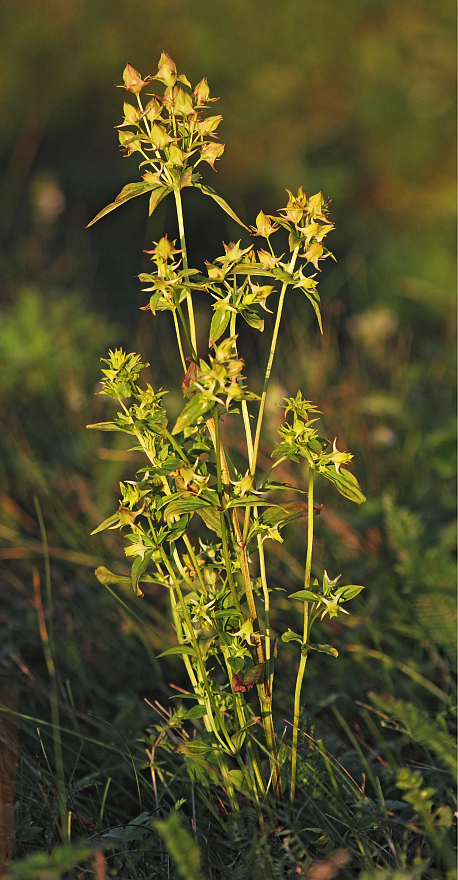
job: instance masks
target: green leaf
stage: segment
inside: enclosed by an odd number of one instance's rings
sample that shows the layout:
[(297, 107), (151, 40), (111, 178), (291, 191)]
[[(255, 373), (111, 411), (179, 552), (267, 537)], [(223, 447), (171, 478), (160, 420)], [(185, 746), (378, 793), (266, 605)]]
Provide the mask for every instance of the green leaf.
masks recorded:
[(193, 512), (203, 507), (208, 507), (210, 504), (199, 496), (190, 494), (189, 496), (181, 496), (171, 501), (166, 508), (164, 512), (164, 516), (167, 521), (176, 514), (180, 515), (184, 513)]
[(90, 534), (93, 535), (101, 531), (111, 527), (119, 523), (119, 515), (120, 514), (116, 513), (106, 519), (95, 529)]
[(301, 493), (302, 494), (308, 494), (305, 490), (288, 483), (283, 483), (275, 481), (265, 480), (260, 487), (260, 491), (265, 492), (275, 490), (293, 490)]
[(227, 662), (232, 671), (236, 673), (240, 672), (245, 664), (245, 657), (241, 656), (235, 657), (228, 657)]
[(180, 432), (185, 428), (197, 422), (200, 417), (210, 410), (213, 405), (214, 401), (200, 394), (196, 394), (185, 407), (179, 417), (172, 431), (172, 436)]
[(319, 602), (321, 599), (321, 595), (308, 590), (301, 590), (289, 595), (288, 599), (295, 599), (307, 601)]
[(97, 429), (103, 431), (117, 431), (129, 433), (134, 433), (134, 428), (132, 425), (132, 430), (128, 430), (125, 428), (121, 427), (114, 422), (100, 422), (102, 423), (97, 423), (86, 425), (86, 429)]
[(152, 191), (149, 202), (149, 216), (151, 216), (154, 211), (159, 204), (165, 197), (169, 193), (173, 191), (171, 187), (158, 187)]
[(300, 501), (291, 501), (283, 504), (273, 506), (262, 515), (262, 521), (267, 524), (273, 526), (285, 525), (287, 522), (291, 522), (300, 517), (308, 515), (308, 503)]
[(196, 705), (190, 709), (182, 716), (183, 720), (188, 719), (195, 719), (204, 717), (207, 713), (206, 707), (202, 705)]
[(348, 601), (353, 598), (361, 592), (364, 588), (364, 586), (356, 585), (347, 585), (341, 593), (342, 598), (344, 601)]
[(95, 574), (100, 583), (106, 585), (110, 585), (118, 583), (131, 583), (131, 577), (117, 574), (112, 572), (104, 566), (100, 566), (95, 570)]
[(146, 569), (152, 557), (154, 550), (149, 550), (144, 555), (143, 560), (140, 556), (136, 557), (132, 565), (131, 572), (131, 579), (133, 590), (137, 597), (143, 597), (144, 594), (139, 585), (140, 577)]
[(213, 345), (219, 338), (228, 326), (231, 314), (230, 310), (224, 311), (219, 309), (214, 312), (211, 323), (209, 337), (209, 346)]
[(221, 538), (221, 521), (220, 516), (217, 511), (210, 507), (207, 507), (197, 510), (197, 514), (199, 515), (205, 524), (210, 530), (214, 532)]
[(153, 186), (144, 182), (137, 182), (125, 185), (114, 201), (97, 214), (95, 218), (88, 224), (87, 229), (104, 216), (122, 204), (133, 198), (143, 194), (152, 190)]
[[(126, 583), (131, 584), (131, 576), (121, 575), (112, 572), (104, 566), (100, 566), (95, 570), (95, 574), (100, 583), (107, 585), (111, 585), (117, 583)], [(143, 582), (158, 583), (158, 575), (154, 576), (142, 574), (140, 580)]]
[(264, 321), (254, 310), (244, 309), (241, 312), (241, 317), (253, 328), (263, 332), (264, 328)]
[(321, 313), (320, 308), (315, 298), (309, 293), (307, 289), (306, 289), (300, 285), (295, 286), (300, 286), (306, 296), (309, 300), (315, 312), (318, 322), (321, 334), (323, 334), (323, 329), (322, 324)]
[(341, 495), (358, 504), (363, 503), (366, 499), (360, 488), (359, 484), (356, 478), (350, 471), (343, 469), (336, 470), (334, 465), (327, 465), (319, 469), (319, 473), (334, 484)]
[(281, 638), (282, 642), (289, 643), (287, 642), (294, 641), (299, 642), (301, 645), (303, 642), (303, 637), (298, 634), (290, 630), (282, 634)]
[(338, 651), (334, 647), (327, 644), (312, 644), (308, 646), (308, 649), (327, 654), (334, 657), (338, 657)]
[(249, 231), (249, 227), (244, 224), (224, 199), (211, 187), (207, 185), (198, 183), (194, 183), (193, 185), (201, 190), (204, 194), (209, 196), (233, 219), (244, 228)]
[(157, 654), (158, 658), (171, 655), (181, 655), (185, 654), (188, 655), (195, 656), (195, 651), (193, 647), (189, 645), (179, 645), (166, 650), (158, 655)]
[(185, 514), (178, 519), (175, 523), (171, 524), (169, 528), (169, 532), (167, 536), (167, 541), (171, 542), (176, 541), (185, 533), (190, 520), (192, 514)]
[(226, 509), (230, 509), (235, 507), (240, 508), (257, 505), (259, 507), (266, 507), (270, 506), (270, 502), (264, 500), (255, 494), (248, 494), (241, 497), (236, 497), (231, 499), (226, 505)]

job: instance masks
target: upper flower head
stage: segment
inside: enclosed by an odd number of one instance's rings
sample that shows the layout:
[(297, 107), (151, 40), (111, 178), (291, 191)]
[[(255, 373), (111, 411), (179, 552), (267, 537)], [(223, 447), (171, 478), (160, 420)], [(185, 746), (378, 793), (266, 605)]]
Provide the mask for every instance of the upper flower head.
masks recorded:
[(139, 94), (140, 92), (147, 83), (151, 81), (152, 77), (148, 75), (145, 80), (142, 79), (138, 71), (129, 64), (128, 63), (123, 73), (124, 85), (116, 87), (122, 88), (126, 91), (129, 91), (135, 94)]

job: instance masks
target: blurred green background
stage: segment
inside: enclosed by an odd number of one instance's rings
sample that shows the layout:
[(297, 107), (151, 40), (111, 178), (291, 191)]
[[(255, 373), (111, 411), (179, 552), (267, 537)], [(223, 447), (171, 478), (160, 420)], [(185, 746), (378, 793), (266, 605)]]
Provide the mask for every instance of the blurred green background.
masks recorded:
[[(172, 206), (164, 202), (150, 221), (144, 199), (135, 199), (87, 231), (86, 225), (128, 182), (139, 179), (135, 159), (122, 159), (114, 126), (121, 122), (123, 93), (115, 88), (128, 61), (143, 75), (156, 72), (160, 52), (165, 48), (193, 84), (206, 76), (224, 119), (218, 131), (227, 148), (216, 172), (205, 176), (246, 222), (253, 223), (259, 210), (272, 213), (285, 202), (284, 188), (321, 191), (332, 199), (331, 218), (337, 226), (329, 244), (338, 261), (323, 270), (320, 283), (325, 331), (321, 338), (302, 300), (289, 299), (281, 335), (274, 391), (294, 395), (298, 387), (323, 410), (326, 433), (355, 454), (355, 471), (369, 500), (359, 510), (323, 492), (325, 507), (317, 527), (316, 565), (350, 582), (367, 584), (352, 622), (333, 634), (351, 646), (341, 664), (326, 659), (310, 670), (308, 698), (319, 705), (324, 668), (331, 691), (362, 698), (370, 687), (391, 687), (383, 658), (416, 670), (448, 693), (447, 676), (454, 656), (455, 364), (455, 8), (451, 0), (327, 0), (262, 0), (15, 0), (0, 12), (0, 257), (3, 282), (0, 297), (0, 522), (2, 676), (19, 677), (31, 714), (47, 711), (25, 668), (46, 679), (32, 598), (32, 570), (46, 574), (36, 497), (42, 511), (50, 549), (53, 601), (47, 612), (54, 625), (60, 667), (63, 700), (114, 721), (120, 730), (142, 729), (142, 697), (165, 687), (153, 654), (168, 640), (165, 598), (157, 595), (144, 611), (155, 631), (149, 636), (93, 578), (95, 564), (122, 567), (122, 552), (112, 532), (89, 539), (89, 533), (114, 508), (118, 481), (139, 465), (119, 438), (85, 431), (85, 424), (103, 419), (105, 403), (95, 396), (102, 357), (110, 345), (139, 350), (150, 363), (152, 380), (165, 386), (180, 379), (166, 317), (144, 316), (137, 275), (144, 267), (143, 249), (174, 225)], [(221, 252), (221, 242), (240, 237), (237, 227), (208, 200), (184, 191), (190, 262), (198, 267)], [(296, 588), (304, 535), (299, 531), (271, 556), (271, 570), (280, 586)], [(258, 338), (247, 356), (251, 370), (262, 370), (268, 340)], [(413, 679), (398, 674), (397, 694), (413, 700)], [(292, 622), (280, 601), (277, 622), (281, 629)], [(291, 691), (289, 660), (285, 658), (285, 694)], [(278, 711), (291, 711), (286, 695)], [(139, 611), (127, 593), (122, 600)]]

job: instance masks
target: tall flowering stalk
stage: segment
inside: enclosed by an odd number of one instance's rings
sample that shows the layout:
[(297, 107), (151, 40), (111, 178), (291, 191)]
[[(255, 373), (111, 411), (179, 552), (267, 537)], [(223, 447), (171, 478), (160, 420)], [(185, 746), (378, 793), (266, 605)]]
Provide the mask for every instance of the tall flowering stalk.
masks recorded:
[[(166, 52), (162, 52), (156, 76), (143, 78), (128, 64), (123, 74), (123, 88), (135, 98), (124, 103), (124, 120), (118, 128), (122, 151), (138, 158), (142, 180), (126, 185), (116, 199), (95, 217), (92, 224), (133, 197), (148, 195), (150, 216), (165, 196), (174, 194), (180, 242), (163, 237), (149, 250), (153, 271), (139, 275), (147, 301), (144, 310), (172, 312), (183, 376), (183, 408), (174, 425), (170, 426), (163, 399), (165, 393), (139, 381), (144, 365), (137, 354), (111, 350), (104, 364), (101, 393), (115, 399), (120, 407), (115, 419), (88, 427), (131, 434), (146, 460), (135, 480), (120, 484), (119, 509), (95, 530), (120, 529), (126, 542), (125, 555), (131, 562), (131, 583), (136, 595), (142, 597), (144, 583), (161, 584), (168, 593), (178, 645), (165, 653), (182, 655), (196, 703), (175, 715), (176, 726), (189, 719), (202, 724), (201, 737), (180, 748), (191, 768), (197, 754), (211, 756), (215, 774), (237, 812), (240, 792), (259, 806), (270, 787), (279, 801), (290, 778), (290, 803), (295, 799), (300, 700), (306, 661), (310, 650), (338, 655), (334, 647), (309, 641), (314, 620), (344, 612), (342, 605), (362, 589), (361, 585), (340, 586), (324, 572), (321, 586), (311, 579), (314, 517), (322, 508), (314, 502), (314, 481), (320, 476), (332, 482), (340, 493), (358, 504), (365, 500), (357, 481), (345, 466), (352, 456), (320, 436), (316, 428), (316, 407), (298, 394), (284, 401), (285, 418), (273, 456), (275, 460), (267, 474), (259, 468), (258, 457), (265, 407), (285, 298), (295, 290), (308, 297), (321, 329), (320, 301), (316, 276), (321, 261), (332, 256), (323, 243), (333, 226), (328, 217), (328, 206), (320, 192), (308, 198), (301, 187), (295, 196), (288, 190), (287, 204), (274, 216), (259, 212), (254, 226), (246, 227), (227, 203), (201, 179), (199, 166), (215, 165), (225, 151), (216, 134), (222, 115), (205, 115), (213, 101), (205, 78), (194, 89)], [(282, 642), (299, 642), (300, 658), (293, 704), (294, 721), (289, 767), (285, 761), (285, 746), (276, 740), (272, 709), (274, 670), (270, 616), (271, 590), (265, 553), (269, 540), (282, 541), (281, 530), (300, 517), (308, 517), (308, 536), (303, 589), (289, 598), (303, 603), (303, 633), (284, 632)], [(264, 240), (264, 247), (224, 244), (224, 253), (207, 266), (206, 276), (189, 266), (180, 191), (193, 186), (212, 199), (251, 235)], [(272, 303), (275, 317), (261, 397), (246, 387), (237, 330), (241, 320), (262, 333), (267, 302)], [(221, 434), (221, 423), (227, 413), (240, 417), (246, 440), (246, 466), (239, 471), (228, 457)], [(282, 491), (293, 487), (273, 480), (273, 470), (285, 459), (307, 465), (308, 489), (297, 489), (298, 500), (282, 502)], [(206, 293), (212, 313), (207, 352), (198, 353), (193, 300), (196, 290)], [(288, 254), (277, 254), (270, 240), (281, 227), (288, 232)], [(95, 572), (101, 583), (110, 584), (127, 579), (102, 567)], [(155, 81), (163, 85), (163, 95), (150, 94), (144, 102), (140, 94)], [(245, 696), (257, 688), (259, 713)], [(151, 755), (161, 738), (151, 743)]]

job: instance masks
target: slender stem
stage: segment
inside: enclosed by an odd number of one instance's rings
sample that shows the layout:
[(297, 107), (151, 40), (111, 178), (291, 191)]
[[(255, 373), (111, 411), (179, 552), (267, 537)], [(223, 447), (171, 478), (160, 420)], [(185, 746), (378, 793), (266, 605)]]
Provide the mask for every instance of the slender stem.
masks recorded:
[[(182, 249), (183, 269), (188, 270), (188, 265), (187, 253), (182, 206), (181, 193), (179, 188), (175, 185), (174, 191), (179, 231), (181, 247)], [(191, 344), (191, 348), (197, 353), (196, 333), (192, 297), (190, 291), (187, 291), (187, 302)]]
[[(202, 655), (182, 592), (179, 584), (169, 560), (161, 546), (161, 554), (162, 560), (171, 578), (179, 600), (181, 611), (188, 635), (194, 648), (199, 673), (200, 683), (205, 689), (207, 697), (207, 714), (212, 724), (213, 732), (224, 749), (234, 755), (234, 746), (226, 728), (225, 721), (220, 709), (216, 704), (209, 684), (204, 662)], [(226, 743), (220, 735), (213, 717), (213, 712), (217, 716), (219, 725), (224, 735)]]
[[(217, 471), (217, 487), (221, 508), (223, 504), (222, 456), (222, 451), (219, 432), (218, 404), (215, 404), (214, 411), (214, 420), (209, 419), (207, 423), (214, 446), (215, 452)], [(228, 582), (235, 608), (242, 618), (242, 613), (239, 599), (233, 577), (228, 544), (227, 529), (224, 510), (220, 509), (220, 522), (223, 553), (225, 563)]]
[[(183, 313), (180, 303), (176, 301), (176, 310), (179, 316), (182, 323), (186, 338), (190, 347), (191, 351), (192, 358), (196, 364), (198, 360), (195, 344), (192, 340)], [(188, 290), (187, 295), (190, 299), (190, 294)], [(188, 301), (188, 311), (189, 309), (189, 299)]]
[[(181, 623), (177, 610), (177, 600), (174, 589), (170, 584), (169, 590), (172, 615), (179, 644), (183, 644), (185, 640)], [(183, 659), (190, 681), (195, 692), (198, 692), (198, 680), (196, 676), (189, 657), (187, 654), (183, 654)], [(212, 729), (206, 715), (203, 719), (207, 722), (209, 729)]]
[(265, 636), (265, 649), (266, 671), (266, 679), (270, 686), (273, 676), (273, 666), (270, 670), (271, 647), (270, 644), (270, 597), (267, 580), (265, 562), (264, 549), (261, 535), (257, 535), (257, 540), (259, 559), (261, 583), (263, 592), (264, 604)]
[[(285, 281), (282, 286), (279, 299), (274, 329), (271, 344), (269, 356), (264, 379), (264, 383), (257, 421), (251, 472), (254, 475), (257, 459), (262, 424), (266, 400), (267, 392), (277, 341), (284, 300), (288, 282)], [(290, 263), (288, 267), (288, 271), (292, 274), (300, 246), (297, 246), (292, 255)]]
[(208, 590), (202, 575), (201, 568), (196, 557), (195, 553), (189, 538), (185, 531), (183, 538), (185, 544), (195, 571), (199, 580), (203, 593), (206, 599), (208, 596)]
[[(303, 642), (299, 667), (296, 682), (294, 701), (293, 740), (292, 747), (291, 782), (290, 802), (292, 808), (295, 798), (297, 767), (297, 750), (300, 708), (300, 698), (307, 657), (307, 647), (309, 631), (309, 603), (305, 600), (303, 611)], [(308, 499), (308, 527), (307, 550), (304, 580), (304, 590), (309, 589), (310, 582), (313, 544), (314, 515), (313, 508), (314, 470), (309, 466)]]
[[(248, 459), (250, 473), (252, 473), (253, 451), (253, 444), (251, 428), (247, 403), (247, 401), (243, 398), (241, 405), (245, 431), (247, 447)], [(236, 332), (236, 321), (237, 315), (233, 312), (230, 319), (230, 336), (235, 338)], [(236, 342), (235, 344), (235, 353), (238, 354)]]
[[(233, 515), (234, 534), (237, 543), (236, 548), (243, 576), (250, 617), (253, 624), (253, 633), (256, 643), (258, 663), (264, 663), (264, 657), (255, 604), (247, 558), (246, 548), (243, 542), (236, 510), (234, 508)], [(229, 485), (229, 476), (223, 453), (219, 431), (219, 425), (218, 404), (214, 408), (213, 431), (209, 425), (215, 448), (217, 464), (218, 493), (223, 504), (223, 483)], [(225, 512), (221, 511), (222, 524)], [(224, 520), (224, 530), (222, 525), (222, 531), (226, 531)]]
[(177, 315), (175, 309), (173, 312), (173, 317), (178, 346), (181, 360), (184, 373), (186, 373), (186, 364), (182, 346), (181, 337)]
[[(248, 567), (246, 547), (246, 536), (248, 532), (250, 517), (250, 507), (245, 510), (245, 519), (243, 535), (241, 535), (236, 511), (234, 509), (234, 528), (237, 536), (240, 549), (240, 558), (250, 614), (253, 621), (253, 627), (256, 644), (258, 662), (263, 663), (265, 658), (265, 681), (257, 687), (261, 710), (261, 714), (269, 757), (273, 787), (277, 800), (282, 801), (282, 794), (280, 773), (277, 757), (272, 711), (272, 691), (273, 673), (270, 662), (270, 599), (267, 582), (265, 565), (264, 550), (260, 535), (258, 538), (258, 549), (264, 602), (265, 636), (264, 651), (263, 649)], [(254, 475), (256, 464), (256, 453), (254, 449), (247, 402), (242, 400), (242, 412), (246, 436), (248, 459), (250, 473)], [(231, 337), (235, 337), (236, 321), (236, 315), (231, 315), (230, 330)], [(272, 364), (273, 356), (271, 348), (272, 356), (269, 367), (269, 375)], [(253, 511), (257, 516), (257, 507)], [(267, 394), (267, 386), (265, 382), (265, 391)]]

